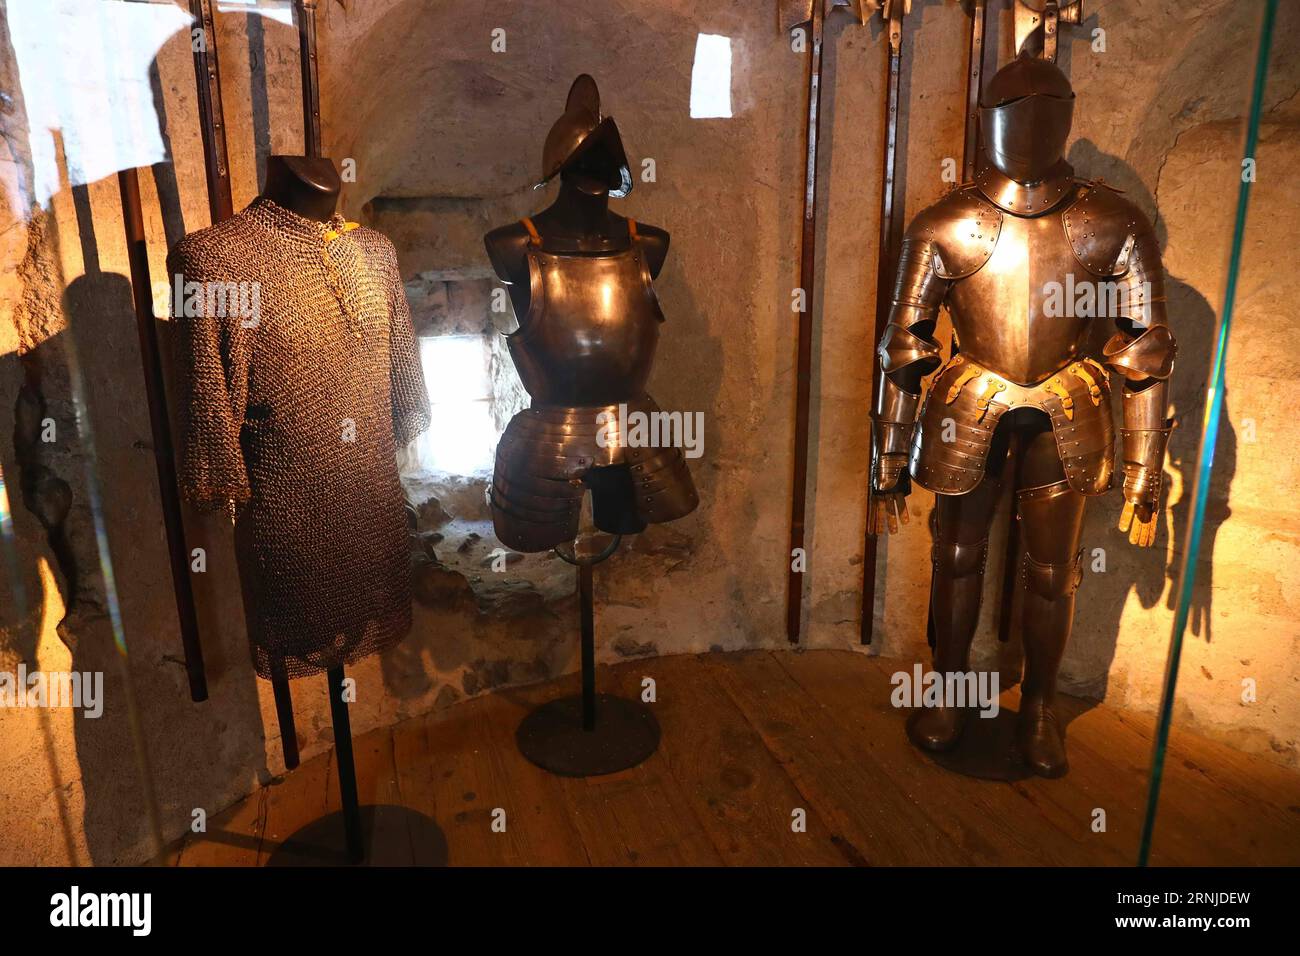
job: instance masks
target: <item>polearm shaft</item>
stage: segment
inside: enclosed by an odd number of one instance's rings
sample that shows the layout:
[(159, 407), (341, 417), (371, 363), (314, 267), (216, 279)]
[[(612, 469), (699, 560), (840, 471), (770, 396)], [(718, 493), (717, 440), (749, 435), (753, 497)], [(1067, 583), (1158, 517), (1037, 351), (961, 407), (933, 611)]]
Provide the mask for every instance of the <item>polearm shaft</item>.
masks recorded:
[[(887, 93), (885, 107), (885, 137), (883, 149), (880, 225), (878, 248), (876, 306), (872, 344), (879, 342), (883, 336), (891, 310), (893, 285), (898, 255), (896, 238), (898, 233), (897, 214), (895, 204), (897, 141), (901, 71), (902, 20), (909, 7), (904, 0), (892, 0), (881, 7), (888, 29), (889, 55), (887, 66)], [(864, 538), (863, 576), (860, 639), (862, 644), (869, 644), (873, 638), (877, 567), (877, 536), (867, 533)], [(874, 506), (870, 464), (867, 481), (866, 502), (868, 520)], [(876, 461), (875, 451), (873, 447), (869, 462)]]
[[(965, 7), (971, 18), (971, 30), (969, 39), (962, 177), (962, 183), (972, 182), (977, 174), (979, 165), (979, 102), (982, 92), (983, 59), (987, 20), (986, 13), (986, 0), (968, 0)], [(1011, 569), (1004, 573), (999, 623), (999, 639), (1004, 642), (1008, 640), (1011, 620), (1010, 585), (1014, 580), (1014, 565), (1018, 552), (1018, 524), (1013, 520), (1008, 532), (1007, 557)], [(927, 643), (933, 649), (936, 645), (932, 604), (927, 603)], [(952, 353), (958, 349), (955, 335), (950, 346)], [(930, 594), (933, 594), (934, 578), (932, 573)]]
[(169, 563), (191, 697), (194, 702), (206, 701), (208, 692), (190, 571), (188, 546), (186, 542), (170, 421), (166, 404), (163, 369), (153, 305), (146, 236), (144, 227), (138, 175), (134, 167), (118, 173), (132, 292), (150, 421), (152, 444), (169, 557)]
[[(802, 619), (803, 569), (806, 565), (805, 531), (811, 379), (813, 300), (816, 252), (816, 184), (824, 10), (823, 0), (813, 0), (811, 21), (807, 119), (806, 124), (806, 165), (800, 271), (801, 309), (799, 313), (797, 338), (794, 470), (792, 488), (786, 633), (791, 644), (799, 642)], [(803, 558), (796, 566), (796, 555)]]
[(987, 20), (986, 15), (986, 0), (972, 0), (970, 5), (971, 27), (967, 79), (965, 128), (963, 156), (963, 182), (972, 182), (978, 171), (979, 136), (978, 113), (979, 99), (981, 95), (985, 36)]
[(191, 12), (201, 32), (202, 43), (193, 43), (198, 105), (201, 127), (210, 215), (213, 225), (234, 215), (221, 92), (216, 33), (211, 4), (211, 0), (190, 0)]
[[(169, 559), (191, 699), (199, 703), (209, 698), (185, 536), (169, 416), (166, 406), (161, 357), (152, 308), (147, 250), (137, 172), (133, 169), (118, 174), (137, 323), (165, 531), (168, 541)], [(209, 0), (192, 0), (191, 9), (199, 34), (192, 42), (210, 212), (214, 223), (230, 216), (232, 210), (216, 54), (216, 40)]]
[(319, 0), (296, 0), (300, 51), (300, 62), (304, 125), (304, 154), (309, 157), (321, 157), (321, 138), (319, 84), (317, 62), (316, 10)]

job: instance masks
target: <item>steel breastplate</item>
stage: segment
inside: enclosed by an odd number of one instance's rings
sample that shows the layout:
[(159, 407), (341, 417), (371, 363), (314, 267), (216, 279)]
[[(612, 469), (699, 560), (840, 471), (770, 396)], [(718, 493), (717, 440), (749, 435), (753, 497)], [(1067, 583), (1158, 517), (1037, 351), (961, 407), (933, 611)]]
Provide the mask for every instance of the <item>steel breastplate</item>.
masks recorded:
[(629, 250), (607, 255), (587, 255), (551, 252), (540, 246), (528, 249), (531, 296), (529, 308), (516, 332), (507, 337), (509, 350), (522, 382), (536, 406), (584, 406), (609, 404), (636, 398), (644, 394), (663, 318), (640, 244), (634, 239)]
[[(1004, 213), (995, 247), (986, 263), (974, 273), (954, 282), (946, 300), (963, 355), (1009, 380), (1026, 386), (1037, 383), (1084, 356), (1090, 327), (1104, 304), (1096, 299), (1096, 279), (1083, 268), (1072, 250), (1059, 210), (1032, 219)], [(1085, 298), (1093, 295), (1091, 307)]]

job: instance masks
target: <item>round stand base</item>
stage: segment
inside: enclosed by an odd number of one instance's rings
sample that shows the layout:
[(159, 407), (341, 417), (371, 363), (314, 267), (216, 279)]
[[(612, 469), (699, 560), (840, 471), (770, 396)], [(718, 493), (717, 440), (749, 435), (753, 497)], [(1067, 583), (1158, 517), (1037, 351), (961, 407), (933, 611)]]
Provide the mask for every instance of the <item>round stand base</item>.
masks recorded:
[(603, 694), (597, 694), (595, 730), (585, 732), (582, 727), (582, 698), (578, 696), (564, 698), (542, 705), (525, 717), (517, 730), (516, 739), (520, 752), (532, 763), (556, 775), (568, 777), (585, 777), (609, 774), (639, 765), (657, 750), (660, 739), (660, 728), (649, 707), (639, 702)]
[[(403, 867), (408, 866), (446, 866), (448, 851), (446, 837), (432, 818), (405, 807), (393, 805), (367, 805), (360, 808), (361, 823), (365, 857), (358, 865)], [(343, 813), (338, 811), (312, 822), (291, 835), (267, 859), (266, 866), (350, 866), (347, 852)]]
[(1016, 737), (1018, 714), (1007, 708), (1001, 708), (995, 718), (982, 718), (974, 711), (967, 716), (962, 735), (953, 749), (945, 752), (933, 752), (918, 748), (938, 765), (951, 772), (978, 779), (1004, 781), (1018, 781), (1034, 776), (1033, 772), (1022, 759)]

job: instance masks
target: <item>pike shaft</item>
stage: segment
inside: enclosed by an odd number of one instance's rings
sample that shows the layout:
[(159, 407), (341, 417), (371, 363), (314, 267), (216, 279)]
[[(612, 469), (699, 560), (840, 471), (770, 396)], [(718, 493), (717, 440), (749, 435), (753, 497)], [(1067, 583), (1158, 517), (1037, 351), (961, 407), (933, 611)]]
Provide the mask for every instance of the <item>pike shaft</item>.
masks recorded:
[(221, 93), (216, 32), (210, 0), (191, 0), (190, 7), (198, 28), (201, 32), (202, 42), (194, 44), (194, 62), (210, 215), (213, 224), (233, 216), (233, 205)]
[(800, 637), (802, 617), (803, 570), (806, 566), (805, 534), (811, 377), (813, 302), (816, 253), (816, 181), (824, 11), (823, 0), (815, 0), (812, 13), (808, 95), (806, 171), (800, 271), (801, 309), (799, 313), (796, 370), (796, 390), (794, 468), (792, 491), (786, 633), (790, 643), (797, 643)]
[[(872, 343), (879, 342), (887, 325), (892, 301), (892, 289), (898, 254), (895, 241), (896, 227), (895, 191), (899, 101), (901, 81), (901, 23), (891, 22), (890, 51), (887, 69), (887, 94), (885, 112), (886, 137), (884, 142), (876, 291), (876, 310)], [(876, 575), (877, 537), (868, 533), (864, 540), (863, 582), (860, 638), (861, 644), (869, 644), (873, 636)], [(870, 471), (876, 459), (873, 433), (866, 497), (868, 516), (875, 503), (872, 496)]]

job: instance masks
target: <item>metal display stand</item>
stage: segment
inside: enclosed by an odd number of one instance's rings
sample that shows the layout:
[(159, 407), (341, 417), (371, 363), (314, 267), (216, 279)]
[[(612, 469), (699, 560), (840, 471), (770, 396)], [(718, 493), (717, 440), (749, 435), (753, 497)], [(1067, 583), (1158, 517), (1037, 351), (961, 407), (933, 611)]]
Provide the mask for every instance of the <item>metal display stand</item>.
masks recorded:
[(590, 526), (590, 492), (584, 494), (582, 527), (570, 548), (556, 547), (553, 553), (578, 568), (582, 694), (553, 700), (534, 709), (520, 724), (515, 737), (520, 751), (530, 762), (556, 775), (579, 778), (614, 773), (641, 764), (657, 750), (661, 736), (660, 727), (650, 708), (642, 702), (596, 692), (594, 633), (593, 567), (614, 555), (622, 540), (617, 534), (602, 549), (598, 543), (604, 536)]
[(409, 808), (387, 804), (361, 806), (359, 798), (353, 744), (347, 702), (343, 699), (344, 667), (338, 666), (326, 671), (341, 808), (309, 824), (291, 835), (268, 857), (267, 866), (374, 865), (378, 866), (445, 865), (447, 861), (447, 844), (444, 834), (432, 819)]

